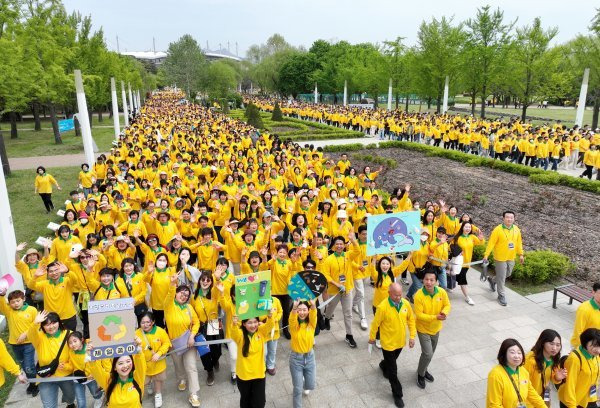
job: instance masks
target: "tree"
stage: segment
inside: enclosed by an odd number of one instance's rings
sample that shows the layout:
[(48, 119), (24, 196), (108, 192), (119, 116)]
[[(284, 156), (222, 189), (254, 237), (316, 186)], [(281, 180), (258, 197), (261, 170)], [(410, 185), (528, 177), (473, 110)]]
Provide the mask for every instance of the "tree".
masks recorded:
[(281, 109), (278, 102), (276, 102), (273, 110), (272, 117), (272, 121), (283, 121), (283, 117)]
[(310, 52), (302, 53), (292, 54), (287, 60), (283, 62), (279, 68), (279, 74), (278, 89), (279, 93), (285, 96), (291, 95), (295, 98), (300, 93), (306, 93), (310, 92), (313, 85), (310, 79), (311, 75), (318, 66), (315, 55)]
[(555, 37), (558, 32), (558, 28), (552, 27), (546, 30), (542, 28), (540, 18), (535, 18), (531, 26), (526, 26), (516, 29), (516, 39), (512, 48), (511, 59), (515, 70), (511, 70), (515, 86), (516, 95), (522, 104), (522, 112), (521, 119), (525, 122), (528, 105), (539, 95), (542, 86), (547, 80), (557, 64), (556, 58), (552, 58), (557, 54), (552, 54), (548, 52), (549, 43)]
[(261, 115), (259, 110), (257, 106), (250, 102), (246, 107), (245, 115), (247, 123), (257, 129), (261, 129), (264, 127)]
[(475, 18), (467, 20), (465, 24), (467, 29), (467, 40), (473, 52), (473, 59), (472, 63), (479, 67), (481, 73), (479, 93), (481, 97), (481, 117), (485, 119), (485, 108), (486, 100), (489, 94), (489, 88), (502, 70), (501, 69), (503, 50), (510, 42), (510, 33), (516, 21), (508, 24), (504, 24), (504, 14), (499, 8), (492, 12), (490, 6), (488, 5), (478, 9)]
[(210, 99), (215, 100), (219, 100), (227, 97), (228, 93), (236, 88), (237, 82), (237, 75), (235, 69), (227, 63), (223, 61), (216, 61), (209, 64), (203, 76), (203, 81), (202, 88), (207, 94)]
[(410, 77), (408, 74), (406, 53), (407, 49), (402, 43), (404, 37), (398, 37), (393, 41), (385, 41), (383, 51), (387, 61), (389, 75), (393, 82), (393, 89), (395, 89), (395, 107), (398, 108), (400, 92), (405, 90), (407, 106), (409, 97), (408, 90), (410, 86)]
[(185, 90), (188, 98), (193, 99), (200, 87), (201, 74), (206, 64), (204, 56), (196, 40), (191, 35), (186, 34), (177, 41), (169, 44), (167, 55), (161, 67), (164, 71), (166, 79), (168, 83), (173, 83)]
[(566, 45), (569, 51), (565, 58), (569, 60), (569, 64), (575, 75), (576, 88), (578, 88), (585, 68), (590, 68), (588, 87), (588, 97), (593, 104), (592, 128), (595, 129), (598, 125), (600, 109), (600, 70), (596, 67), (600, 67), (600, 35), (596, 34), (592, 34), (586, 36), (580, 35)]

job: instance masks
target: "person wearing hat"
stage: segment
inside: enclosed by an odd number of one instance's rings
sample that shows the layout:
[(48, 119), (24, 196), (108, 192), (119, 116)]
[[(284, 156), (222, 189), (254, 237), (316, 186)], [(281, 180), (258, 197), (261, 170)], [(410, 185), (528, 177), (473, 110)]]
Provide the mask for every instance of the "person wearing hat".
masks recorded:
[(104, 267), (99, 272), (99, 281), (95, 273), (89, 273), (86, 277), (87, 283), (89, 288), (92, 293), (92, 300), (101, 300), (118, 299), (122, 297), (128, 297), (128, 293), (122, 293), (115, 283), (115, 277), (118, 273), (117, 269), (109, 267)]
[(350, 233), (354, 231), (352, 224), (348, 220), (348, 216), (345, 210), (338, 210), (336, 214), (336, 220), (331, 223), (331, 228), (330, 232), (331, 236), (340, 236), (347, 237)]
[[(30, 282), (33, 278), (33, 276), (38, 268), (42, 259), (41, 253), (34, 248), (29, 248), (26, 252), (22, 259), (19, 254), (19, 252), (26, 248), (27, 242), (22, 242), (16, 246), (15, 255), (15, 267), (22, 277), (26, 287), (25, 293), (27, 303), (39, 310), (43, 310), (43, 297), (41, 293), (33, 291), (29, 288)], [(44, 248), (44, 252), (48, 255), (49, 249), (49, 241), (45, 241), (48, 242)]]
[(130, 240), (129, 236), (125, 235), (120, 235), (115, 238), (114, 244), (107, 248), (104, 252), (108, 267), (116, 269), (120, 268), (123, 259), (128, 258), (133, 258), (136, 253), (136, 248)]
[(101, 200), (99, 204), (99, 211), (95, 212), (96, 232), (98, 232), (105, 226), (114, 225), (118, 222), (119, 216), (118, 211), (114, 209), (108, 201)]
[(160, 245), (165, 246), (170, 241), (172, 237), (179, 234), (176, 224), (171, 218), (171, 215), (166, 210), (161, 210), (156, 216), (154, 227), (156, 231), (156, 235), (158, 236)]
[(81, 242), (87, 242), (87, 236), (92, 233), (95, 233), (95, 223), (93, 217), (91, 217), (84, 211), (80, 211), (78, 215), (78, 221), (74, 227), (74, 231), (75, 235), (77, 235)]
[(141, 251), (144, 257), (144, 266), (155, 262), (158, 255), (162, 253), (166, 253), (165, 248), (159, 244), (159, 239), (158, 235), (152, 233), (147, 235), (146, 242), (143, 242), (140, 238), (140, 234), (136, 231), (134, 231), (134, 237), (137, 246)]
[(240, 274), (241, 268), (242, 259), (241, 255), (241, 251), (235, 243), (236, 239), (241, 237), (243, 231), (239, 227), (239, 220), (235, 218), (231, 218), (226, 222), (225, 228), (231, 229), (232, 234), (228, 233), (223, 236), (225, 245), (225, 258), (232, 262), (233, 270), (236, 276)]
[(449, 256), (449, 251), (448, 236), (444, 227), (438, 227), (436, 231), (436, 239), (432, 240), (429, 244), (430, 261), (432, 265), (436, 267), (438, 272), (438, 278), (439, 286), (446, 290), (447, 286), (447, 279), (445, 266)]

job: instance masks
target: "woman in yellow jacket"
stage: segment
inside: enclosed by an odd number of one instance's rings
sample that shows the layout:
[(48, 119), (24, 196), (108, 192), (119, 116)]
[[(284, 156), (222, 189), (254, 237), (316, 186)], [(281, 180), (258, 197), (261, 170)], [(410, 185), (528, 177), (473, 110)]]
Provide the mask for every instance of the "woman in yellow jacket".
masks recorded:
[(178, 390), (184, 391), (188, 388), (189, 396), (188, 400), (192, 407), (200, 407), (200, 402), (198, 394), (200, 389), (196, 364), (196, 356), (197, 352), (194, 347), (195, 337), (199, 330), (200, 324), (198, 317), (193, 307), (188, 303), (191, 296), (191, 289), (186, 285), (177, 285), (179, 278), (179, 274), (170, 275), (170, 285), (165, 298), (164, 308), (167, 331), (174, 350), (178, 350), (171, 354), (175, 366), (175, 370), (178, 381)]
[(302, 391), (306, 395), (315, 388), (316, 380), (316, 365), (314, 353), (314, 336), (317, 325), (317, 319), (316, 298), (309, 302), (296, 300), (294, 301), (289, 321), (291, 337), (289, 363), (293, 386), (293, 408), (302, 408)]
[(42, 166), (39, 166), (36, 170), (37, 175), (36, 176), (34, 185), (35, 187), (35, 193), (40, 195), (44, 204), (47, 213), (54, 209), (54, 206), (51, 198), (52, 192), (52, 185), (56, 186), (58, 190), (62, 190), (58, 183), (53, 176), (46, 173), (46, 169)]
[[(63, 346), (59, 357), (59, 351), (63, 342), (66, 342), (67, 331), (60, 320), (60, 317), (55, 312), (40, 311), (36, 316), (33, 323), (27, 333), (28, 338), (35, 348), (38, 358), (39, 367), (43, 367), (50, 364), (58, 356), (58, 366), (55, 371), (50, 377), (64, 377), (70, 375), (69, 364), (69, 354), (68, 347)], [(75, 396), (73, 382), (69, 381), (60, 381), (58, 382), (48, 382), (39, 384), (40, 396), (43, 408), (52, 408), (58, 406), (58, 389), (60, 388), (62, 392), (62, 400), (67, 402), (67, 408), (75, 408), (74, 402)]]
[(525, 359), (524, 368), (528, 371), (532, 385), (536, 392), (548, 403), (550, 402), (550, 387), (552, 383), (559, 384), (566, 378), (567, 372), (565, 368), (560, 368), (559, 364), (560, 358), (560, 351), (562, 347), (562, 343), (560, 335), (555, 330), (549, 329), (544, 329), (530, 352), (526, 355)]
[(571, 408), (576, 408), (580, 407), (589, 408), (596, 407), (600, 369), (600, 329), (596, 328), (589, 328), (582, 332), (580, 336), (580, 346), (571, 352), (564, 363), (564, 367), (568, 374), (565, 382), (560, 386), (558, 395), (562, 407)]
[(9, 353), (3, 340), (0, 338), (0, 388), (4, 385), (5, 381), (4, 371), (5, 370), (14, 375), (17, 376), (19, 382), (23, 384), (27, 382), (27, 378), (24, 372), (16, 363), (12, 357)]
[(115, 285), (119, 290), (123, 297), (132, 297), (134, 300), (134, 311), (139, 322), (139, 320), (148, 309), (145, 300), (147, 292), (147, 286), (142, 273), (140, 273), (138, 267), (133, 258), (125, 258), (121, 263), (121, 268), (118, 277), (115, 277)]
[(165, 330), (155, 325), (154, 317), (152, 312), (146, 312), (142, 314), (140, 321), (140, 327), (136, 331), (136, 335), (141, 341), (141, 347), (146, 363), (146, 374), (144, 383), (147, 393), (150, 395), (154, 393), (154, 404), (155, 408), (160, 408), (162, 405), (162, 387), (167, 378), (166, 373), (167, 366), (166, 361), (162, 356), (165, 356), (171, 346), (171, 342)]
[(469, 269), (469, 264), (472, 260), (473, 250), (474, 246), (483, 244), (485, 241), (484, 236), (481, 230), (478, 230), (476, 236), (472, 224), (468, 222), (463, 222), (458, 232), (453, 239), (453, 244), (458, 245), (462, 251), (463, 261), (463, 266), (457, 276), (456, 274), (456, 281), (460, 288), (464, 296), (466, 302), (470, 305), (474, 305), (474, 302), (468, 294), (467, 283), (467, 273)]
[(175, 268), (169, 266), (167, 253), (160, 253), (156, 258), (156, 263), (147, 263), (146, 270), (144, 277), (145, 281), (150, 285), (151, 292), (150, 301), (150, 306), (153, 311), (156, 323), (160, 328), (165, 328), (165, 311), (166, 297), (170, 287), (171, 278), (175, 275)]
[(238, 351), (238, 356), (236, 364), (237, 380), (237, 386), (240, 393), (240, 408), (264, 408), (266, 402), (265, 391), (265, 373), (266, 369), (265, 360), (265, 343), (269, 340), (271, 331), (274, 325), (272, 318), (275, 311), (271, 310), (264, 324), (259, 325), (259, 321), (256, 317), (243, 320), (240, 326), (237, 316), (233, 316), (231, 335), (232, 340), (236, 343)]
[(508, 338), (502, 342), (497, 358), (499, 363), (490, 372), (488, 376), (487, 385), (486, 408), (510, 408), (519, 407), (548, 408), (542, 398), (536, 391), (531, 383), (528, 371), (523, 367), (524, 359), (524, 350), (517, 340)]
[[(378, 260), (375, 268), (372, 268), (371, 277), (374, 287), (372, 306), (373, 314), (375, 314), (377, 306), (388, 297), (389, 286), (396, 280), (392, 269), (393, 263), (392, 259), (386, 255)], [(381, 349), (381, 347), (379, 332), (376, 333), (376, 346)]]
[[(103, 360), (96, 360), (89, 365), (91, 374), (99, 386), (105, 390), (105, 401), (107, 408), (142, 408), (142, 401), (144, 390), (144, 381), (147, 369), (144, 355), (139, 348), (141, 341), (137, 336), (135, 341), (138, 346), (138, 352), (132, 356), (127, 355), (112, 359), (110, 372), (105, 370)], [(87, 350), (92, 351), (92, 345), (88, 344)]]
[(68, 367), (73, 372), (72, 376), (83, 377), (87, 377), (87, 380), (76, 380), (74, 383), (74, 390), (78, 408), (86, 408), (86, 394), (85, 390), (87, 385), (88, 390), (95, 401), (94, 407), (102, 403), (103, 391), (98, 386), (95, 380), (92, 379), (91, 372), (89, 368), (89, 364), (86, 360), (86, 353), (87, 345), (82, 333), (76, 331), (70, 333), (67, 339), (67, 343), (69, 348), (69, 354)]

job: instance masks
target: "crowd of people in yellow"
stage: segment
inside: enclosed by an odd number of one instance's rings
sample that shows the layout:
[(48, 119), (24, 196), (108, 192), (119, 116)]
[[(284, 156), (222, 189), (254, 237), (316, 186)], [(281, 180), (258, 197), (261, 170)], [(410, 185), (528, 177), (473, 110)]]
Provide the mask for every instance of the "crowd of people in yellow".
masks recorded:
[(279, 103), (283, 114), (301, 119), (326, 123), (334, 126), (357, 130), (381, 139), (406, 140), (457, 150), (472, 154), (540, 168), (546, 170), (551, 166), (551, 170), (584, 168), (583, 173), (579, 176), (592, 179), (594, 172), (600, 181), (600, 129), (591, 130), (588, 126), (581, 128), (577, 126), (570, 128), (558, 121), (551, 125), (536, 126), (530, 122), (523, 122), (517, 118), (509, 121), (483, 119), (459, 114), (434, 114), (415, 112), (407, 112), (397, 109), (391, 111), (361, 107), (303, 103), (299, 102), (259, 97), (247, 97), (246, 102), (252, 102), (262, 110), (269, 112), (273, 111), (275, 104)]
[[(21, 243), (14, 258), (28, 291), (10, 290), (0, 293), (0, 312), (6, 316), (14, 360), (0, 341), (0, 365), (28, 384), (28, 394), (39, 395), (45, 408), (58, 407), (59, 388), (68, 407), (85, 407), (88, 391), (97, 407), (142, 407), (142, 399), (151, 394), (156, 408), (163, 406), (163, 388), (167, 375), (167, 356), (173, 360), (178, 391), (187, 392), (190, 406), (200, 407), (198, 359), (206, 373), (206, 385), (213, 386), (223, 350), (221, 344), (212, 344), (201, 354), (194, 347), (200, 333), (205, 340), (225, 340), (232, 380), (240, 390), (240, 407), (265, 407), (265, 378), (277, 374), (276, 354), (280, 337), (286, 338), (285, 347), (289, 346), (294, 408), (302, 407), (302, 398), (318, 385), (314, 341), (321, 330), (329, 330), (334, 311), (340, 302), (348, 347), (357, 348), (352, 332), (356, 325), (369, 333), (369, 343), (382, 350), (381, 373), (389, 380), (396, 407), (405, 406), (396, 361), (404, 347), (413, 347), (417, 336), (422, 349), (415, 380), (421, 389), (435, 379), (428, 370), (444, 323), (452, 312), (449, 294), (457, 283), (467, 304), (475, 305), (468, 293), (467, 274), (475, 245), (486, 242), (485, 233), (455, 207), (440, 200), (415, 200), (409, 184), (394, 190), (386, 202), (376, 180), (383, 169), (355, 168), (344, 153), (336, 160), (311, 147), (284, 141), (211, 109), (187, 103), (179, 90), (164, 90), (149, 97), (108, 155), (101, 155), (92, 168), (83, 164), (79, 177), (79, 189), (71, 191), (61, 226), (42, 253)], [(516, 340), (506, 339), (498, 353), (498, 365), (489, 373), (487, 407), (545, 406), (550, 386), (558, 386), (561, 405), (570, 408), (595, 406), (600, 362), (600, 284), (594, 285), (594, 297), (579, 308), (571, 344), (575, 349), (561, 359), (562, 340), (555, 330), (546, 329), (528, 355)], [(90, 300), (103, 300), (133, 297), (138, 324), (136, 334), (137, 354), (91, 362), (87, 306)], [(370, 215), (417, 210), (422, 217), (419, 249), (404, 255), (366, 256), (367, 220)], [(498, 302), (505, 307), (504, 281), (511, 273), (517, 257), (523, 262), (523, 244), (513, 211), (504, 211), (502, 222), (488, 236), (485, 258), (494, 255), (497, 277), (489, 279), (490, 289), (498, 292)], [(273, 308), (265, 318), (237, 319), (234, 275), (270, 270)], [(328, 280), (328, 288), (322, 295), (323, 308), (315, 301), (291, 301), (287, 287), (292, 275), (303, 270), (318, 270)], [(50, 196), (57, 180), (40, 167), (34, 184), (49, 212), (54, 208)], [(447, 269), (449, 259), (462, 255), (463, 267), (456, 276)], [(366, 312), (365, 293), (373, 285), (373, 315)], [(327, 111), (305, 109), (297, 114), (304, 117)], [(439, 117), (440, 122), (467, 123), (462, 119)], [(400, 115), (404, 127), (411, 116)]]

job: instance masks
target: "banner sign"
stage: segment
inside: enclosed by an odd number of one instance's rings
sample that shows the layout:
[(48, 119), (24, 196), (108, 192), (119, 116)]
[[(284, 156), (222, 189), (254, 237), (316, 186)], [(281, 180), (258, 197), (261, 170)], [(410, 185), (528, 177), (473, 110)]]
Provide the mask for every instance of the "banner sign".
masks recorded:
[(58, 121), (59, 133), (61, 133), (75, 129), (74, 119), (63, 119), (65, 120), (60, 120)]
[(236, 313), (240, 321), (251, 318), (263, 316), (267, 315), (272, 308), (271, 289), (271, 271), (260, 271), (256, 273), (241, 275), (235, 277), (235, 293)]
[(94, 346), (91, 357), (92, 360), (117, 357), (135, 354), (136, 347), (134, 342), (136, 326), (136, 317), (134, 311), (134, 298), (121, 298), (101, 301), (90, 301), (88, 305), (88, 310), (90, 333), (90, 340)]
[(288, 286), (288, 293), (292, 300), (313, 300), (326, 290), (328, 282), (325, 276), (319, 272), (306, 270), (306, 271), (299, 272), (292, 277)]
[(420, 211), (408, 211), (398, 213), (384, 214), (371, 216), (367, 218), (367, 256), (411, 251), (419, 249), (420, 231)]

